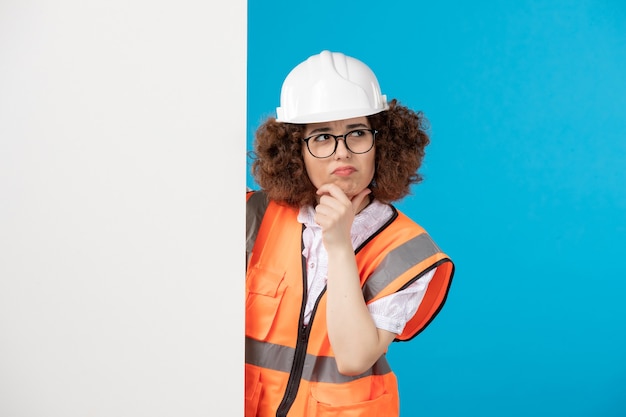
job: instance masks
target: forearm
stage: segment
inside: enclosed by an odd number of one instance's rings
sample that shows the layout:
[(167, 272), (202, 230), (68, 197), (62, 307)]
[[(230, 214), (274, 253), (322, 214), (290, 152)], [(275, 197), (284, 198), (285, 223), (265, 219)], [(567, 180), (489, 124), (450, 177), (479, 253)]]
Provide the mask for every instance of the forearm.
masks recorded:
[(351, 246), (328, 250), (327, 315), (327, 323), (330, 342), (334, 352), (340, 372), (348, 375), (359, 374), (369, 369), (385, 350), (393, 338), (389, 333), (376, 328), (364, 300), (360, 285), (357, 267), (353, 250)]

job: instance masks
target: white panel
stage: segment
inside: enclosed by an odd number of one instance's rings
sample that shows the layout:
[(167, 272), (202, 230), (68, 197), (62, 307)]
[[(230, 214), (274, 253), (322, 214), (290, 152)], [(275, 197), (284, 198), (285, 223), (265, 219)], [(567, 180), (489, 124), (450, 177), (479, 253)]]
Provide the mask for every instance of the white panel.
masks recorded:
[(232, 0), (226, 3), (199, 1), (3, 1), (0, 5), (0, 416), (241, 416), (243, 393), (243, 261), (245, 162), (246, 1)]

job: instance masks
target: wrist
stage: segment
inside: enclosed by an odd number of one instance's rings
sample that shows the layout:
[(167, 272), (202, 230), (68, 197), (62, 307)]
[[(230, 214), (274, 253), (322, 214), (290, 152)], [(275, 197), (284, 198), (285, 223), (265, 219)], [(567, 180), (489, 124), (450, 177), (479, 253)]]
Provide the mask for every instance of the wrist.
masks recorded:
[(354, 252), (351, 243), (345, 244), (346, 243), (340, 244), (335, 244), (326, 246), (329, 262), (332, 260), (354, 259)]

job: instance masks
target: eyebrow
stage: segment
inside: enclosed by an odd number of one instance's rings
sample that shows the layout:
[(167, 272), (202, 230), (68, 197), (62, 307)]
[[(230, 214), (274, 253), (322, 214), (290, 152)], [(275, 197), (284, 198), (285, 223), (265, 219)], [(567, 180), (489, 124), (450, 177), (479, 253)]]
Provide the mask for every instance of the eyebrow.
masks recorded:
[[(318, 133), (327, 133), (333, 130), (329, 127), (321, 127), (308, 132), (307, 136), (309, 136)], [(362, 128), (368, 129), (370, 127), (363, 123), (354, 123), (356, 124), (352, 124), (346, 125), (346, 129), (349, 131), (353, 129)]]

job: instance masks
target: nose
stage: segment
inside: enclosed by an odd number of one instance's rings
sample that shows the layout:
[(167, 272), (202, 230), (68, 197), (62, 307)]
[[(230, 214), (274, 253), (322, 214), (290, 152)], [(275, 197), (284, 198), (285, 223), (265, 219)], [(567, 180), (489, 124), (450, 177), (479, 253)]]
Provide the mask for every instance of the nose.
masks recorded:
[(346, 146), (345, 141), (345, 137), (343, 136), (339, 136), (341, 137), (337, 137), (337, 145), (336, 150), (334, 155), (336, 160), (337, 159), (348, 158), (350, 157), (350, 152)]

